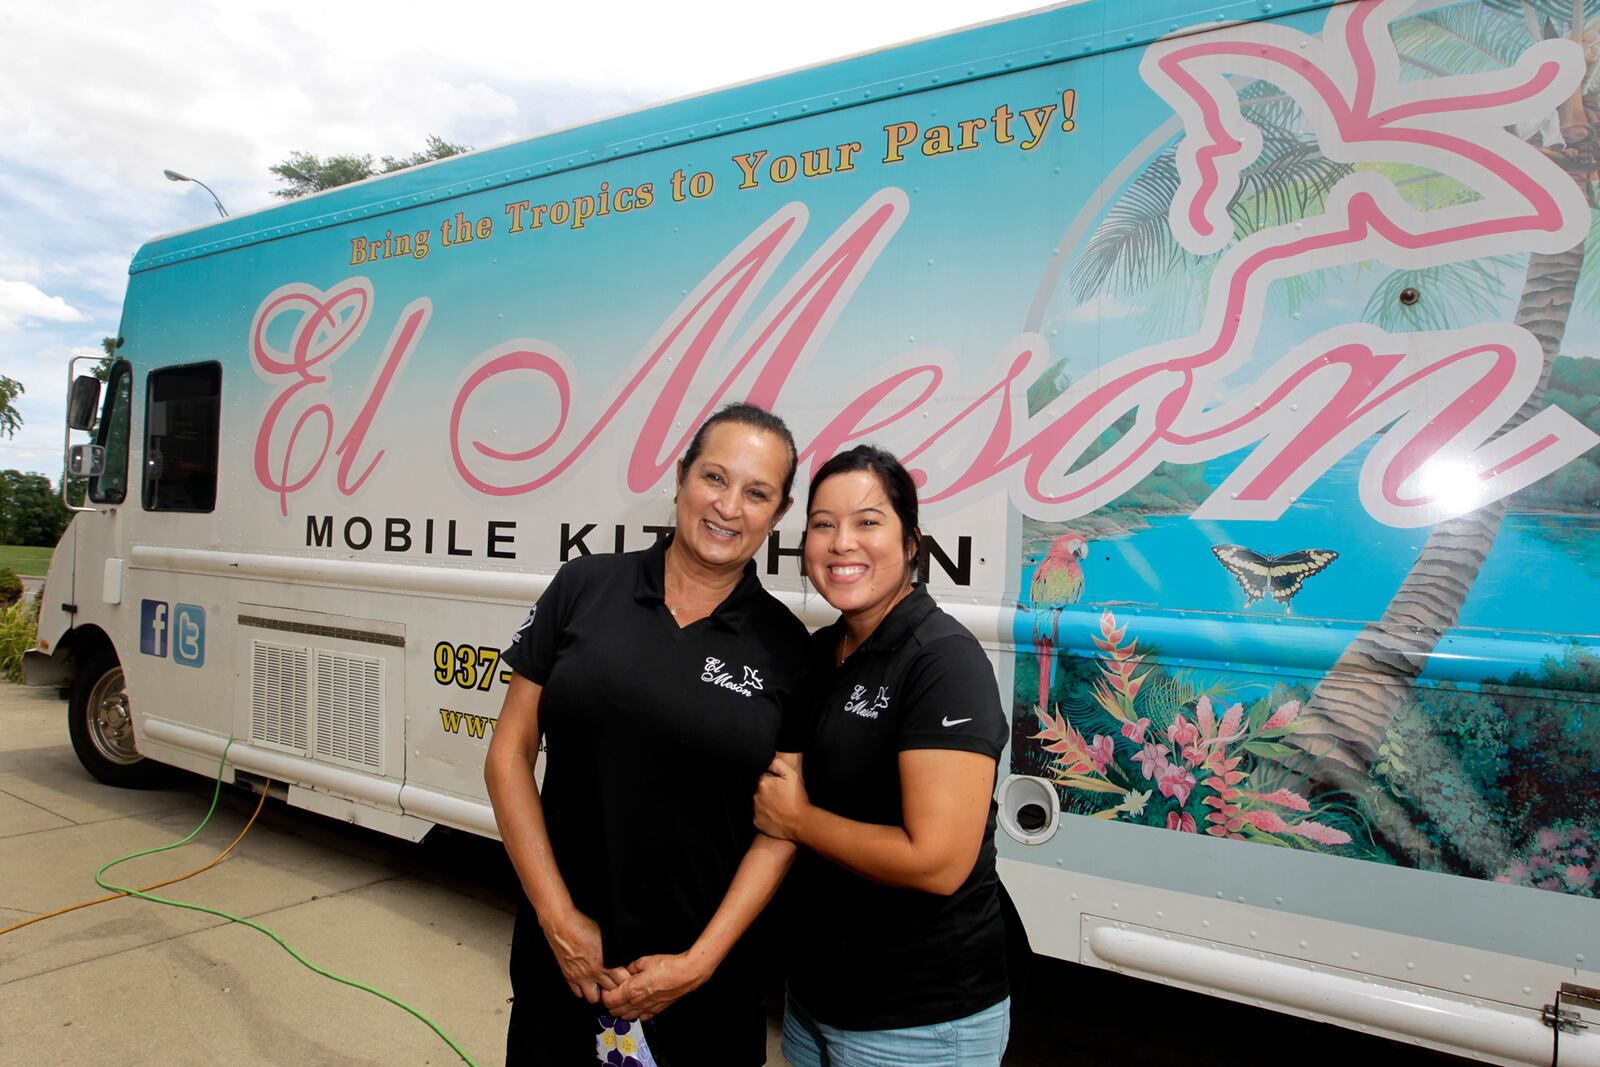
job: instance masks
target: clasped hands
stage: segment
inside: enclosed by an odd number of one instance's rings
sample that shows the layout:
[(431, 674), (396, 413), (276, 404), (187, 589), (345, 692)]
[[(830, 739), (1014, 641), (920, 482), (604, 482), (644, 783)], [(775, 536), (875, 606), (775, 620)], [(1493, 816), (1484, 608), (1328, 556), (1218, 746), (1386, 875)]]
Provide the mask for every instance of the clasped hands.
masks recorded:
[(566, 915), (541, 925), (571, 992), (592, 1004), (603, 1004), (608, 1013), (627, 1020), (651, 1018), (705, 982), (711, 972), (690, 953), (642, 956), (625, 967), (605, 967), (600, 927), (591, 919), (575, 909)]
[[(707, 981), (715, 964), (708, 965), (696, 952), (650, 955), (635, 960), (625, 968), (605, 966), (600, 926), (587, 916), (573, 909), (549, 921), (541, 920), (544, 932), (571, 992), (592, 1004), (603, 1004), (609, 1013), (628, 1020), (650, 1018)], [(809, 803), (800, 770), (775, 757), (759, 783), (754, 800), (755, 825), (762, 834), (784, 840), (796, 840), (800, 822)]]

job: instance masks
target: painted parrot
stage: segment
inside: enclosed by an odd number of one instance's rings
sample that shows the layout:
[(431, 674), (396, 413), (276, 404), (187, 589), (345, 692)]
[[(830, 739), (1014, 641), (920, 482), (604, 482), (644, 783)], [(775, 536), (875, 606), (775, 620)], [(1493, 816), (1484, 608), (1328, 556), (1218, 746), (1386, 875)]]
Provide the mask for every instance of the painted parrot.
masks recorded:
[(1040, 712), (1048, 712), (1055, 651), (1058, 643), (1059, 609), (1077, 603), (1084, 590), (1084, 574), (1078, 561), (1087, 557), (1087, 540), (1081, 534), (1066, 532), (1056, 537), (1034, 572), (1030, 589), (1030, 598), (1034, 612), (1034, 641), (1039, 660)]

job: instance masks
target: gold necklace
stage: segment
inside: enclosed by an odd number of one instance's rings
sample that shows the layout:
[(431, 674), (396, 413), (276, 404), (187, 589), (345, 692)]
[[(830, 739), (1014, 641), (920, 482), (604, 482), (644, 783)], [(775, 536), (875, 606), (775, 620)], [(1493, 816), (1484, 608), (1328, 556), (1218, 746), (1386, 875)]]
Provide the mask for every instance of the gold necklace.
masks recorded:
[(850, 636), (847, 630), (841, 637), (838, 647), (836, 649), (836, 666), (842, 666), (844, 662), (859, 646), (851, 647), (849, 643)]

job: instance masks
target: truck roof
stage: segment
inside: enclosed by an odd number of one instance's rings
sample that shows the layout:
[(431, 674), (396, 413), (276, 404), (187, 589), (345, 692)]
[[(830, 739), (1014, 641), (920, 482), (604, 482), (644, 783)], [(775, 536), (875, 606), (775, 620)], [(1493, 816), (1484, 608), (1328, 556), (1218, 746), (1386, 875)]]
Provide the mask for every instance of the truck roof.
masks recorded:
[(153, 239), (138, 250), (129, 269), (132, 274), (248, 245), (385, 214), (707, 138), (918, 92), (1054, 63), (1064, 59), (1141, 46), (1175, 32), (1260, 16), (1265, 9), (1280, 15), (1330, 6), (1340, 0), (1281, 0), (1273, 5), (1254, 0), (1070, 0), (1063, 4), (680, 99), (387, 174)]

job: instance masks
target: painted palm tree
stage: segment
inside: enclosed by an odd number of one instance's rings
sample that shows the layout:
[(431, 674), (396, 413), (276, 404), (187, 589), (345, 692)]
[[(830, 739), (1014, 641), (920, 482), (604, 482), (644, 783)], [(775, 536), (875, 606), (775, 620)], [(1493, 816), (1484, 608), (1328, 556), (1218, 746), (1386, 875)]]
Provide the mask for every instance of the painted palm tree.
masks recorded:
[[(1287, 740), (1299, 753), (1291, 762), (1331, 788), (1370, 794), (1369, 772), (1389, 727), (1444, 632), (1454, 626), (1498, 535), (1507, 504), (1501, 501), (1436, 526), (1382, 616), (1357, 636), (1317, 688), (1301, 717), (1304, 726)], [(1406, 76), (1437, 76), (1503, 69), (1536, 41), (1565, 35), (1583, 45), (1589, 71), (1580, 88), (1550, 121), (1518, 133), (1558, 163), (1593, 203), (1600, 157), (1600, 61), (1600, 19), (1587, 17), (1584, 0), (1480, 0), (1436, 9), (1400, 20), (1392, 30)], [(1192, 278), (1204, 276), (1207, 262), (1176, 245), (1165, 218), (1178, 185), (1174, 148), (1168, 147), (1139, 173), (1091, 236), (1066, 285), (1078, 302), (1104, 292), (1128, 297), (1192, 289)], [(1297, 128), (1298, 109), (1272, 85), (1259, 82), (1240, 91), (1241, 105), (1263, 133), (1263, 153), (1247, 170), (1230, 212), (1238, 239), (1291, 218), (1318, 213), (1330, 189), (1352, 169), (1321, 156), (1314, 137)], [(1377, 286), (1366, 317), (1392, 330), (1423, 330), (1466, 322), (1501, 292), (1501, 274), (1517, 265), (1503, 259), (1392, 273)], [(1541, 411), (1550, 376), (1576, 298), (1595, 299), (1596, 278), (1583, 272), (1587, 242), (1562, 253), (1529, 255), (1514, 320), (1540, 341), (1545, 358), (1541, 381), (1506, 429)], [(1397, 805), (1374, 805), (1373, 829), (1415, 864), (1435, 866), (1437, 851)], [(1386, 172), (1417, 208), (1435, 207), (1472, 193), (1430, 173), (1396, 170)], [(1504, 861), (1504, 843), (1487, 841), (1450, 843), (1467, 865), (1486, 871)], [(1291, 305), (1315, 295), (1323, 277), (1302, 278), (1282, 294)], [(1395, 295), (1409, 286), (1427, 293), (1423, 303), (1403, 309)]]

